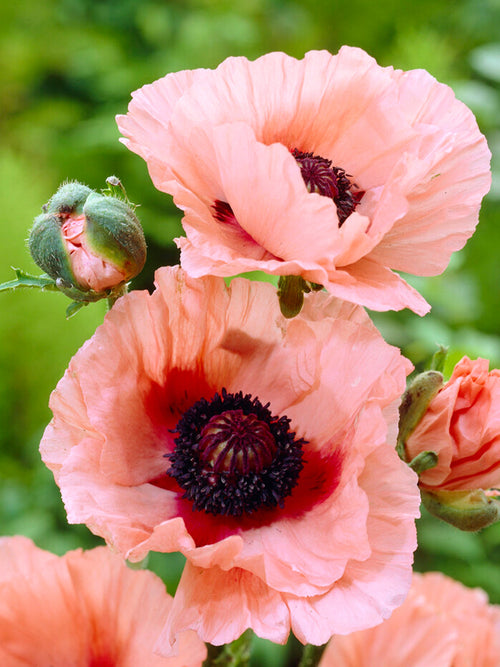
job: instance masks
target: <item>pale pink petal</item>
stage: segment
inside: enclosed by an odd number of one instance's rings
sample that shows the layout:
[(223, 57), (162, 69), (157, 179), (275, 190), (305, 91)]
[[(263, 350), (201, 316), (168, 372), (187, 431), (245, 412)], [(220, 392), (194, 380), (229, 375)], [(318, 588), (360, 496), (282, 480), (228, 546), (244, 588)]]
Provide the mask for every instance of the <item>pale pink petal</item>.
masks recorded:
[[(36, 548), (29, 540), (17, 537), (0, 540), (0, 560), (7, 565), (10, 559), (13, 566), (7, 569), (1, 582), (0, 611), (0, 657), (2, 664), (17, 667), (28, 665), (50, 665), (54, 667), (87, 667), (91, 665), (113, 665), (117, 667), (199, 667), (206, 654), (206, 646), (192, 633), (180, 637), (180, 650), (178, 657), (167, 659), (154, 653), (154, 644), (172, 604), (172, 599), (167, 595), (162, 581), (151, 572), (130, 570), (121, 558), (102, 546), (89, 552), (73, 551), (60, 558)], [(11, 561), (15, 553), (17, 564)]]
[(487, 604), (487, 597), (482, 591), (469, 589), (439, 573), (428, 573), (423, 575), (415, 574), (410, 592), (403, 605), (396, 610), (389, 619), (374, 628), (344, 636), (336, 636), (330, 641), (320, 662), (320, 667), (370, 667), (381, 664), (387, 667), (486, 667), (497, 667), (500, 638), (498, 631), (499, 608)]
[(240, 636), (247, 628), (251, 628), (259, 636), (283, 645), (288, 637), (290, 625), (289, 612), (279, 593), (271, 589), (258, 578), (243, 570), (235, 568), (227, 572), (214, 567), (209, 569), (198, 568), (186, 563), (162, 637), (158, 642), (157, 649), (165, 655), (171, 654), (178, 634), (189, 629), (194, 629), (200, 638), (216, 645), (225, 644)]

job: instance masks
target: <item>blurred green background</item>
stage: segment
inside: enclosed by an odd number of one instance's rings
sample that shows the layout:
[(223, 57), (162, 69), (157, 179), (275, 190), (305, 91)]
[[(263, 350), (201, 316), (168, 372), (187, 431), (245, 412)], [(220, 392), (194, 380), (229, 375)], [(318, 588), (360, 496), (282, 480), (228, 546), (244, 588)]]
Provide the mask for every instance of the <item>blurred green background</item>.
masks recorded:
[[(438, 342), (451, 346), (447, 370), (464, 354), (487, 357), (500, 368), (500, 293), (499, 284), (500, 214), (500, 0), (421, 0), (417, 4), (398, 0), (305, 1), (279, 0), (183, 0), (162, 2), (158, 0), (46, 0), (42, 3), (22, 0), (0, 6), (0, 138), (0, 282), (12, 279), (11, 265), (36, 271), (25, 249), (25, 238), (35, 215), (64, 179), (77, 179), (98, 190), (110, 174), (120, 176), (132, 201), (140, 203), (139, 214), (148, 237), (149, 258), (146, 270), (135, 283), (137, 288), (150, 287), (154, 267), (177, 261), (177, 251), (171, 239), (180, 233), (180, 215), (168, 196), (154, 190), (144, 162), (120, 143), (114, 115), (125, 112), (133, 90), (171, 71), (197, 67), (213, 67), (230, 54), (254, 58), (270, 50), (282, 50), (299, 58), (309, 49), (325, 48), (335, 53), (342, 44), (361, 46), (382, 64), (405, 69), (423, 67), (451, 87), (473, 110), (493, 152), (494, 185), (483, 205), (478, 232), (441, 277), (413, 281), (434, 307), (425, 319), (406, 312), (374, 316), (389, 342), (399, 345), (419, 368), (425, 365)], [(53, 477), (40, 462), (37, 444), (50, 417), (47, 400), (72, 355), (97, 326), (104, 314), (103, 304), (91, 305), (66, 322), (64, 315), (66, 300), (62, 295), (25, 292), (0, 294), (0, 534), (22, 533), (31, 537), (41, 546), (57, 552), (98, 543), (85, 527), (68, 526)], [(500, 602), (500, 525), (474, 535), (461, 533), (425, 516), (419, 523), (420, 545), (415, 561), (418, 569), (439, 569), (471, 585), (484, 586), (494, 602)], [(152, 555), (150, 563), (173, 588), (180, 565), (180, 558)], [(276, 648), (261, 642), (261, 654), (278, 666), (285, 658)]]

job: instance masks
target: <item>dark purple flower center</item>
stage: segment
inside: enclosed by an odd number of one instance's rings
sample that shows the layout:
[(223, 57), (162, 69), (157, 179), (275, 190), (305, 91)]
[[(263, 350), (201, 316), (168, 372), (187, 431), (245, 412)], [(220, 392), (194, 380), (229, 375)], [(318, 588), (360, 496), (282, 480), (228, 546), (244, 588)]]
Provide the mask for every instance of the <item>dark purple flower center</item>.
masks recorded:
[(308, 190), (330, 198), (336, 203), (340, 227), (355, 209), (364, 195), (364, 191), (359, 190), (355, 184), (351, 182), (349, 177), (342, 168), (332, 166), (332, 161), (319, 156), (294, 149), (292, 153), (300, 167), (302, 177)]
[(289, 430), (290, 420), (286, 417), (274, 417), (268, 409), (269, 404), (264, 405), (257, 399), (239, 392), (232, 394), (223, 389), (220, 396), (217, 392), (211, 400), (201, 399), (185, 412), (174, 429), (177, 434), (174, 452), (166, 456), (171, 460), (168, 475), (173, 476), (184, 491), (183, 497), (192, 501), (194, 509), (217, 515), (240, 516), (245, 513), (250, 514), (262, 508), (283, 507), (284, 499), (292, 492), (303, 466), (302, 453), (303, 439), (295, 439), (295, 434)]
[(231, 207), (227, 202), (220, 200), (216, 200), (212, 207), (214, 211), (214, 217), (219, 221), (224, 223), (235, 224), (236, 220), (233, 211)]

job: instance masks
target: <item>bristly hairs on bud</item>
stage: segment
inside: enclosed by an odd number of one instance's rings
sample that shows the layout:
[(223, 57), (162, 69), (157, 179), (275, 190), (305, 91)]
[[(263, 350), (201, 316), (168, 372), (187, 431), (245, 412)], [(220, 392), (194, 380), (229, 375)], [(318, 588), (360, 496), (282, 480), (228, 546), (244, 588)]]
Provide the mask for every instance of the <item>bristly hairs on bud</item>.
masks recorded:
[(111, 196), (122, 200), (134, 211), (141, 205), (131, 202), (128, 196), (125, 188), (121, 180), (117, 176), (113, 175), (106, 178), (106, 183), (108, 187), (101, 189), (101, 193), (105, 196)]

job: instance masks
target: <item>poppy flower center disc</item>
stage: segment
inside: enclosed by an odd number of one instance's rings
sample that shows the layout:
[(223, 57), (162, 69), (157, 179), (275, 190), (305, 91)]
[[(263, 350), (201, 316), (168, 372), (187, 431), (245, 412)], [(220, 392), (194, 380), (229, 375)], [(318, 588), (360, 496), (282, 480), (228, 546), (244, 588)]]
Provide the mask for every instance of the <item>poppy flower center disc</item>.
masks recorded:
[(223, 389), (220, 396), (217, 392), (211, 400), (201, 399), (185, 412), (174, 430), (177, 434), (174, 452), (167, 455), (171, 464), (168, 472), (185, 492), (183, 497), (192, 501), (194, 509), (217, 515), (240, 516), (244, 513), (250, 514), (262, 508), (283, 507), (285, 497), (290, 495), (297, 482), (302, 466), (302, 447), (305, 441), (297, 438), (289, 428), (290, 420), (286, 417), (274, 417), (268, 407), (250, 395), (228, 393)]

